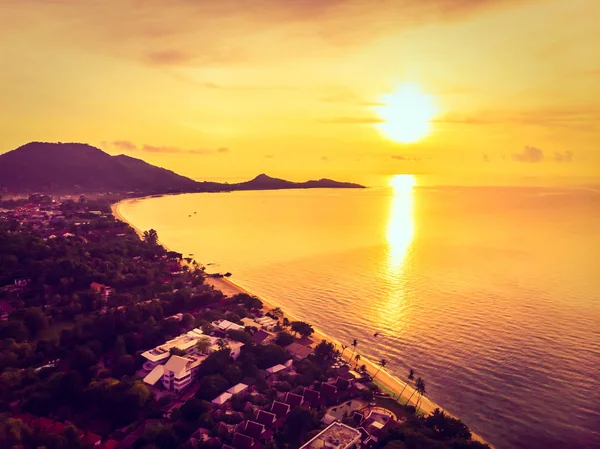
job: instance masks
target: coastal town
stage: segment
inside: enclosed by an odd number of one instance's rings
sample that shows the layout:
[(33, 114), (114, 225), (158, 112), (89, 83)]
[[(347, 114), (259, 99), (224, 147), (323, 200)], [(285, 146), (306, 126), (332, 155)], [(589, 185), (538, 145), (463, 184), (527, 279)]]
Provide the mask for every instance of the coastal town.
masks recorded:
[(281, 309), (272, 307), (247, 292), (222, 292), (222, 279), (210, 277), (198, 261), (162, 247), (157, 232), (150, 229), (139, 235), (132, 227), (114, 217), (110, 197), (56, 197), (32, 195), (27, 198), (0, 201), (0, 447), (61, 449), (170, 448), (256, 449), (261, 448), (389, 448), (482, 448), (490, 446), (474, 439), (466, 424), (438, 409), (426, 413), (418, 407), (424, 392), (417, 381), (410, 387), (412, 403), (378, 380), (379, 370), (370, 372), (357, 349), (357, 342), (342, 347), (318, 336), (310, 323), (289, 319)]

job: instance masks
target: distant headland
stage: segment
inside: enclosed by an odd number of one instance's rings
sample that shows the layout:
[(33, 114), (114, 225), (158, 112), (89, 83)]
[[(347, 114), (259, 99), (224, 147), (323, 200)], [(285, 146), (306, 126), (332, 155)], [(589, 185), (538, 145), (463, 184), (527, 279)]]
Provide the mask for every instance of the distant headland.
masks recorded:
[(35, 192), (54, 193), (129, 193), (135, 196), (175, 193), (212, 192), (224, 192), (246, 190), (267, 190), (321, 188), (365, 188), (362, 185), (325, 179), (313, 180), (298, 183), (272, 177), (262, 174), (249, 181), (238, 183), (199, 182), (171, 171), (150, 164), (142, 160), (123, 155), (113, 156), (91, 145), (80, 143), (62, 143), (30, 142), (16, 149), (0, 155), (0, 191), (14, 194)]

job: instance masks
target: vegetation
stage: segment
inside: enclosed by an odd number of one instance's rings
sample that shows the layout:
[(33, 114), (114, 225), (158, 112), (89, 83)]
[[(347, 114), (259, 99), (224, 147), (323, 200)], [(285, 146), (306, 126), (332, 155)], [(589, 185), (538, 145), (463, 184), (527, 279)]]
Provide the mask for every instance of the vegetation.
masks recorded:
[[(231, 444), (236, 425), (255, 417), (258, 410), (269, 410), (272, 402), (288, 392), (301, 393), (305, 387), (322, 391), (323, 383), (337, 379), (340, 354), (331, 342), (321, 340), (308, 358), (294, 363), (293, 371), (268, 376), (264, 370), (292, 358), (284, 348), (297, 339), (311, 337), (315, 331), (308, 322), (283, 320), (273, 344), (255, 345), (251, 336), (258, 330), (255, 326), (224, 332), (210, 323), (221, 318), (241, 324), (241, 318), (261, 316), (263, 303), (257, 298), (244, 292), (229, 298), (205, 284), (205, 271), (191, 259), (185, 261), (180, 253), (164, 250), (155, 230), (148, 230), (140, 237), (128, 226), (113, 219), (107, 201), (81, 198), (60, 203), (61, 221), (38, 226), (34, 222), (0, 219), (0, 300), (11, 307), (7, 319), (0, 322), (0, 412), (0, 447), (61, 449), (90, 447), (81, 438), (82, 430), (105, 436), (136, 431), (135, 448), (208, 448)], [(371, 383), (365, 391), (342, 387), (336, 395), (310, 407), (294, 407), (264, 446), (274, 448), (297, 448), (321, 430), (325, 406), (353, 399), (394, 402), (394, 412), (408, 417), (407, 422), (386, 428), (376, 447), (405, 448), (476, 448), (482, 446), (471, 441), (469, 429), (461, 422), (438, 411), (427, 418), (415, 415), (415, 407), (406, 407), (378, 394), (378, 387)], [(208, 355), (197, 369), (194, 390), (182, 396), (163, 391), (156, 395), (141, 379), (148, 370), (140, 370), (144, 361), (141, 353), (195, 327), (212, 336), (218, 349), (211, 352), (211, 338), (199, 338), (195, 350)], [(16, 412), (48, 417), (57, 422), (72, 423), (56, 434), (13, 418)], [(242, 381), (252, 386), (253, 392), (246, 391), (232, 397), (226, 414), (210, 403), (215, 397)], [(356, 349), (359, 341), (353, 340), (351, 360), (355, 369), (367, 372)], [(245, 343), (236, 361), (232, 359), (231, 340)], [(205, 429), (209, 439), (192, 443), (191, 436), (199, 429)], [(56, 208), (50, 197), (40, 195), (27, 199)], [(426, 391), (424, 381), (417, 378), (418, 405)], [(282, 311), (275, 309), (269, 315), (281, 321)], [(184, 351), (172, 348), (171, 355), (186, 355)], [(387, 364), (382, 359), (380, 369)]]

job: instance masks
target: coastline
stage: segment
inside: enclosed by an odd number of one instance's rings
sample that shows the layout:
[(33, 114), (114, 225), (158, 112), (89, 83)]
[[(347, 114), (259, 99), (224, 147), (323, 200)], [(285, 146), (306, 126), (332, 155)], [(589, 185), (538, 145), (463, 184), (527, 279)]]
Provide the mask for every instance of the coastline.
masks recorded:
[[(380, 386), (397, 396), (401, 394), (399, 402), (406, 403), (410, 397), (409, 405), (415, 406), (418, 398), (413, 387), (385, 369), (365, 357), (361, 353), (360, 365), (366, 365), (368, 373), (372, 376), (377, 373), (375, 380)], [(278, 308), (282, 311), (284, 316), (293, 321), (301, 319), (287, 312), (284, 308), (272, 301), (268, 300), (241, 286), (228, 278), (219, 278), (207, 277), (205, 282), (214, 288), (222, 291), (225, 295), (230, 296), (240, 293), (244, 293), (258, 297), (263, 304), (263, 312)], [(141, 238), (143, 235), (143, 231), (124, 218), (120, 208), (125, 203), (144, 199), (149, 197), (125, 199), (111, 205), (111, 210), (115, 218), (130, 225)], [(426, 415), (431, 414), (437, 407), (449, 416), (459, 419), (425, 396), (420, 400), (419, 411)], [(324, 340), (331, 341), (337, 348), (341, 343), (313, 326), (315, 332), (311, 337), (315, 345)], [(470, 429), (473, 440), (489, 445), (491, 449), (495, 447)], [(352, 359), (352, 351), (346, 351), (342, 358), (352, 366), (355, 362)], [(163, 243), (159, 243), (168, 250), (170, 249)]]

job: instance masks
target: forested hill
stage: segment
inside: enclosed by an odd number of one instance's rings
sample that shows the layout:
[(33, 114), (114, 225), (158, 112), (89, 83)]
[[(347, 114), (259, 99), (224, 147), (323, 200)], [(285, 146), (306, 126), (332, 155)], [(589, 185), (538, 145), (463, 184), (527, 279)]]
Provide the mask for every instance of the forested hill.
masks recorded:
[(344, 183), (326, 179), (297, 183), (261, 175), (248, 182), (233, 184), (209, 182), (199, 182), (132, 157), (124, 155), (113, 156), (95, 147), (80, 143), (57, 143), (31, 142), (0, 156), (0, 191), (16, 194), (22, 194), (35, 192), (52, 193), (82, 193), (133, 192), (142, 195), (169, 193), (204, 192), (248, 190), (286, 189), (309, 188), (362, 188), (359, 184)]

